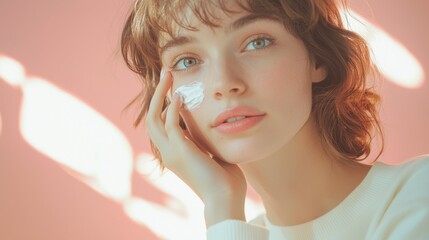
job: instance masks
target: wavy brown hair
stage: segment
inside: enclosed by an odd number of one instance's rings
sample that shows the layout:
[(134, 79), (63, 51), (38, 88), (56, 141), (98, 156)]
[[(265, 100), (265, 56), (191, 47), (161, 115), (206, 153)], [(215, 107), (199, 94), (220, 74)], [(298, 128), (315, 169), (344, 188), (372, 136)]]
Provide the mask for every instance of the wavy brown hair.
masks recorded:
[[(342, 21), (340, 10), (347, 11), (344, 1), (323, 0), (235, 0), (245, 12), (275, 16), (279, 18), (290, 33), (302, 40), (309, 53), (311, 61), (317, 66), (324, 67), (327, 72), (327, 78), (320, 82), (312, 84), (312, 113), (321, 137), (322, 144), (329, 155), (335, 159), (355, 162), (365, 160), (371, 153), (371, 143), (374, 138), (373, 132), (378, 132), (381, 138), (381, 148), (374, 161), (378, 159), (384, 148), (384, 138), (376, 107), (380, 101), (380, 96), (367, 84), (368, 80), (375, 79), (376, 70), (371, 61), (367, 44), (361, 36), (345, 28)], [(142, 82), (142, 90), (130, 103), (126, 108), (138, 103), (139, 113), (133, 125), (137, 127), (146, 115), (155, 89), (159, 81), (160, 70), (162, 66), (160, 58), (160, 35), (164, 32), (174, 37), (173, 28), (174, 24), (190, 30), (195, 30), (183, 16), (184, 9), (191, 9), (195, 16), (204, 24), (212, 28), (219, 27), (216, 23), (217, 17), (211, 10), (218, 8), (228, 15), (235, 12), (227, 8), (227, 2), (232, 0), (137, 0), (134, 5), (123, 29), (121, 45), (123, 56), (128, 67), (133, 71), (138, 74)], [(162, 159), (155, 145), (151, 142), (152, 151), (163, 169)], [(182, 119), (179, 126), (186, 128)], [(165, 101), (164, 108), (169, 104)]]

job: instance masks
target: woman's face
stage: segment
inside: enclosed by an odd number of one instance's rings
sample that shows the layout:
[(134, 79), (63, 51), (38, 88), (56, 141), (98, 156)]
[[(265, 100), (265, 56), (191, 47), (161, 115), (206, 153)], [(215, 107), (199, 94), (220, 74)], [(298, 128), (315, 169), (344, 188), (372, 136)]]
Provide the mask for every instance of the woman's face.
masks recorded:
[[(192, 110), (181, 109), (181, 115), (194, 139), (203, 147), (219, 158), (230, 163), (243, 163), (263, 159), (279, 151), (286, 146), (309, 118), (311, 110), (311, 83), (323, 80), (326, 74), (323, 68), (317, 68), (310, 63), (308, 54), (301, 40), (296, 38), (285, 29), (282, 23), (267, 16), (253, 17), (247, 18), (250, 14), (243, 11), (235, 15), (227, 16), (219, 9), (221, 27), (213, 29), (199, 22), (197, 18), (189, 14), (192, 25), (197, 27), (199, 31), (192, 31), (177, 27), (177, 35), (185, 38), (164, 50), (162, 54), (163, 68), (170, 68), (173, 76), (173, 92), (179, 87), (197, 81), (204, 85), (204, 99), (199, 107)], [(229, 109), (242, 106), (251, 108), (261, 116), (238, 121), (234, 124), (246, 126), (229, 132), (221, 131), (229, 126), (213, 127), (214, 123), (219, 114)], [(166, 38), (165, 43), (172, 39)], [(253, 122), (249, 126), (246, 122)]]

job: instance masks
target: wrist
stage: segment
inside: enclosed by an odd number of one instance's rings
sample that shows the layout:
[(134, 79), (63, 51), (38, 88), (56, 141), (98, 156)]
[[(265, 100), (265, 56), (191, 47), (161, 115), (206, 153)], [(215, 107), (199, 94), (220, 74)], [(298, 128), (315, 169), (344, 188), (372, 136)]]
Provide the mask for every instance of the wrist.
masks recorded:
[(244, 199), (231, 199), (229, 200), (210, 200), (205, 202), (204, 215), (205, 216), (206, 228), (208, 228), (213, 225), (222, 221), (229, 219), (239, 220), (242, 221), (246, 221), (245, 213), (244, 209), (245, 203)]

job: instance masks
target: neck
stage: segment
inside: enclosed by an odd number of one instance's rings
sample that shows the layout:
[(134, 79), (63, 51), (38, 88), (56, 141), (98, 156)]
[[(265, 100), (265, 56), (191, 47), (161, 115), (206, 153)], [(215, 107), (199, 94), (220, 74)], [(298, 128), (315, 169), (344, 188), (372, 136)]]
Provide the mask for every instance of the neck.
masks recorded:
[(296, 225), (310, 221), (326, 213), (340, 203), (364, 178), (369, 170), (370, 166), (356, 163), (347, 164), (340, 161), (331, 159), (324, 150), (321, 145), (320, 137), (312, 119), (311, 117), (290, 142), (279, 151), (267, 158), (240, 165), (248, 181), (260, 196), (267, 212), (267, 216), (272, 224), (283, 226)]

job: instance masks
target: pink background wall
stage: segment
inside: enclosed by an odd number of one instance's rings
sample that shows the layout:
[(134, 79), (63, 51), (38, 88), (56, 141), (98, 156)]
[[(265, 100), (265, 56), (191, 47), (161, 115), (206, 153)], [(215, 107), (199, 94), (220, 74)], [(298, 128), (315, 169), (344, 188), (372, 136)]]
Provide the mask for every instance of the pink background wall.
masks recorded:
[[(135, 130), (131, 127), (135, 112), (121, 115), (121, 110), (139, 90), (137, 78), (126, 69), (119, 53), (119, 35), (129, 6), (128, 2), (116, 0), (68, 1), (41, 0), (37, 1), (12, 1), (0, 0), (0, 59), (15, 59), (25, 68), (25, 78), (20, 78), (22, 85), (12, 85), (0, 76), (0, 239), (169, 239), (174, 235), (178, 239), (186, 239), (186, 232), (196, 231), (192, 223), (202, 221), (201, 206), (190, 208), (193, 195), (185, 188), (178, 193), (173, 190), (184, 186), (175, 186), (175, 180), (165, 176), (163, 185), (144, 175), (148, 167), (142, 164), (145, 153), (149, 153), (148, 143), (142, 128)], [(429, 47), (428, 15), (429, 3), (423, 0), (404, 1), (373, 0), (368, 4), (360, 0), (353, 0), (350, 4), (352, 9), (405, 47), (418, 64), (409, 69), (422, 69), (420, 77), (413, 78), (417, 82), (414, 87), (403, 86), (387, 76), (383, 77), (380, 89), (383, 99), (381, 117), (386, 133), (386, 149), (380, 160), (385, 162), (398, 163), (417, 155), (428, 153), (429, 119)], [(392, 68), (401, 74), (404, 59), (394, 54), (387, 59), (393, 60)], [(83, 155), (86, 160), (76, 164), (68, 157), (74, 153), (77, 161)], [(65, 126), (72, 126), (83, 131), (62, 132)], [(108, 174), (112, 169), (101, 168), (99, 163), (113, 166), (113, 174)], [(258, 198), (250, 190), (249, 197), (258, 203)], [(1, 65), (0, 60), (0, 73), (11, 70)], [(58, 151), (67, 142), (69, 147), (64, 151)], [(187, 206), (184, 213), (180, 206)], [(122, 173), (116, 176), (115, 169)], [(98, 142), (100, 138), (107, 142)], [(414, 74), (405, 72), (406, 76)]]

